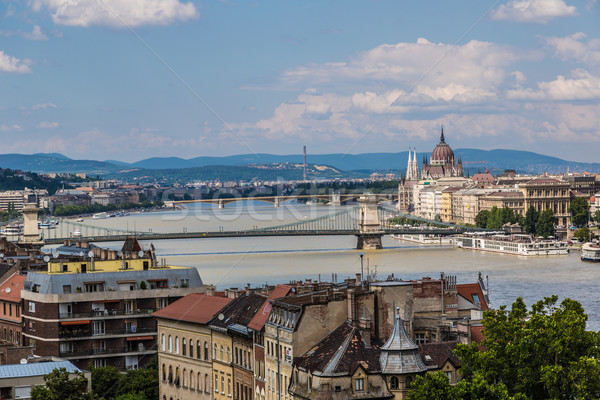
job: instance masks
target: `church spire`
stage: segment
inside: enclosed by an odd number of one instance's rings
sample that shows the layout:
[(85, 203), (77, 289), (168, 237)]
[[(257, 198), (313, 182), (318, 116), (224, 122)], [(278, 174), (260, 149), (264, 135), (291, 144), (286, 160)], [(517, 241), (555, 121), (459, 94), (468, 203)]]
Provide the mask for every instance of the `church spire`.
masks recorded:
[(441, 134), (440, 141), (441, 143), (445, 143), (445, 139), (443, 129), (443, 124), (441, 127)]

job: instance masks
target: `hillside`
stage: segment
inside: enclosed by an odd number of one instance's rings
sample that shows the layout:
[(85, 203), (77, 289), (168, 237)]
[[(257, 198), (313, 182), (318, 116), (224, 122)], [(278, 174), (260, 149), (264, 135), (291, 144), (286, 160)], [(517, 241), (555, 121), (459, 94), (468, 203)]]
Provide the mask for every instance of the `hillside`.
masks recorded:
[[(262, 154), (247, 154), (218, 157), (199, 157), (188, 159), (173, 157), (155, 157), (132, 163), (117, 161), (74, 160), (58, 153), (29, 155), (17, 154), (8, 154), (0, 155), (0, 168), (39, 172), (73, 173), (84, 172), (88, 174), (115, 177), (143, 176), (145, 175), (158, 176), (163, 172), (171, 176), (197, 176), (201, 179), (230, 179), (225, 177), (209, 176), (210, 171), (224, 173), (228, 177), (243, 177), (252, 175), (252, 165), (300, 165), (303, 160), (302, 154), (284, 155)], [(567, 168), (574, 172), (600, 172), (600, 163), (584, 163), (569, 161), (532, 152), (500, 149), (494, 150), (458, 149), (453, 152), (464, 161), (465, 170), (471, 173), (488, 168), (496, 174), (506, 169), (514, 169), (521, 173), (566, 172)], [(407, 166), (408, 152), (398, 153), (370, 153), (349, 155), (341, 154), (308, 154), (308, 164), (329, 166), (336, 169), (343, 176), (364, 176), (373, 171), (390, 171), (401, 173)], [(282, 178), (296, 179), (302, 168), (294, 167), (295, 171), (287, 170)], [(270, 180), (275, 173), (262, 171), (257, 178)], [(336, 176), (315, 172), (314, 178)], [(248, 167), (237, 172), (225, 167)], [(420, 165), (424, 153), (417, 153), (417, 159)], [(179, 170), (188, 170), (175, 173)]]

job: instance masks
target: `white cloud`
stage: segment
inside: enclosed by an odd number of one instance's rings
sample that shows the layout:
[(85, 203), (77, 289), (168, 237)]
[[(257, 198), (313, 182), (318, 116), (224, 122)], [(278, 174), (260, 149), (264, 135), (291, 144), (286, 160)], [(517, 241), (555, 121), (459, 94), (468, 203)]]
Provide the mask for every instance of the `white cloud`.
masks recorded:
[(1, 132), (20, 131), (22, 130), (22, 127), (18, 125), (15, 124), (11, 125), (7, 125), (3, 124), (1, 125), (0, 126), (0, 130)]
[[(488, 91), (502, 83), (506, 76), (504, 68), (522, 58), (536, 56), (521, 54), (509, 46), (473, 40), (461, 46), (457, 46), (441, 43), (436, 44), (422, 38), (413, 43), (385, 44), (359, 54), (348, 61), (322, 64), (310, 64), (286, 71), (282, 74), (282, 81), (287, 84), (297, 84), (306, 83), (312, 85), (346, 81), (358, 84), (364, 83), (371, 88), (373, 82), (393, 83), (408, 91), (415, 86), (431, 88), (427, 92), (436, 91), (435, 96), (443, 98), (474, 91)], [(440, 93), (437, 88), (446, 88), (447, 94)]]
[(32, 110), (36, 110), (52, 108), (57, 108), (57, 105), (56, 105), (52, 103), (38, 103), (40, 104), (36, 104), (31, 107)]
[(52, 13), (53, 21), (57, 24), (63, 25), (87, 27), (91, 26), (134, 27), (145, 25), (167, 25), (177, 21), (185, 21), (197, 17), (198, 13), (192, 2), (183, 3), (178, 0), (31, 0), (30, 4), (34, 11), (38, 12), (47, 7)]
[(22, 34), (23, 37), (30, 40), (47, 40), (48, 38), (46, 34), (42, 32), (40, 26), (36, 25), (33, 28), (32, 32), (28, 33), (27, 32)]
[(506, 4), (500, 5), (492, 14), (492, 18), (498, 20), (506, 20), (515, 22), (536, 23), (540, 23), (544, 24), (557, 17), (574, 16), (578, 14), (575, 6), (569, 6), (562, 0), (511, 0)]
[(554, 101), (577, 100), (588, 100), (600, 98), (600, 77), (595, 76), (584, 70), (576, 70), (571, 72), (572, 78), (566, 78), (562, 75), (557, 77), (555, 80), (547, 82), (538, 82), (536, 91), (530, 88), (510, 90), (506, 93), (509, 99), (526, 100), (547, 100)]
[(39, 128), (46, 129), (53, 129), (58, 127), (60, 123), (56, 122), (42, 121), (38, 126)]
[(15, 73), (21, 74), (32, 73), (32, 71), (29, 66), (31, 62), (28, 60), (21, 60), (15, 57), (10, 56), (6, 54), (2, 51), (0, 51), (0, 72)]
[(571, 61), (580, 62), (596, 66), (600, 63), (600, 39), (588, 39), (586, 33), (579, 32), (572, 35), (564, 37), (545, 37), (541, 38), (545, 41), (546, 46), (552, 51), (554, 56), (563, 60), (564, 61)]

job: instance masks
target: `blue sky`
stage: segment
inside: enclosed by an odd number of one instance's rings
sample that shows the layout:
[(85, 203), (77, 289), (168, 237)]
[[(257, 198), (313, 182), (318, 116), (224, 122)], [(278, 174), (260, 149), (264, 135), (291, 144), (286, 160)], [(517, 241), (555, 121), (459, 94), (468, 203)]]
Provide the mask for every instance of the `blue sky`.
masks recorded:
[(600, 7), (595, 0), (560, 0), (352, 1), (251, 1), (139, 0), (0, 0), (0, 135), (3, 140), (3, 153), (59, 152), (73, 158), (114, 159), (130, 162), (153, 156), (191, 157), (248, 153), (299, 154), (305, 144), (310, 153), (400, 152), (414, 146), (419, 151), (431, 151), (439, 139), (439, 126), (444, 123), (447, 141), (453, 148), (510, 149), (528, 150), (576, 161), (600, 162)]

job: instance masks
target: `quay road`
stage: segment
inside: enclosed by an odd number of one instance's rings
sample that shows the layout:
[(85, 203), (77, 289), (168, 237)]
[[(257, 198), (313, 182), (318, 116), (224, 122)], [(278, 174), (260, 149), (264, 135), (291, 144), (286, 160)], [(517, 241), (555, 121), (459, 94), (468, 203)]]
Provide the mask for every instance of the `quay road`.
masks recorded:
[[(65, 240), (99, 242), (123, 241), (128, 237), (134, 236), (140, 240), (155, 240), (221, 238), (248, 237), (298, 236), (329, 236), (352, 235), (358, 236), (362, 233), (357, 229), (345, 230), (328, 229), (318, 230), (296, 230), (275, 229), (271, 230), (251, 230), (229, 231), (195, 232), (161, 233), (139, 232), (132, 232), (128, 234), (85, 236), (72, 236), (68, 238), (44, 238), (40, 241), (47, 245), (56, 244), (62, 244)], [(370, 233), (385, 234), (426, 234), (441, 235), (445, 236), (463, 233), (464, 229), (445, 229), (441, 228), (425, 229), (393, 228), (388, 228), (378, 231), (368, 232)]]

